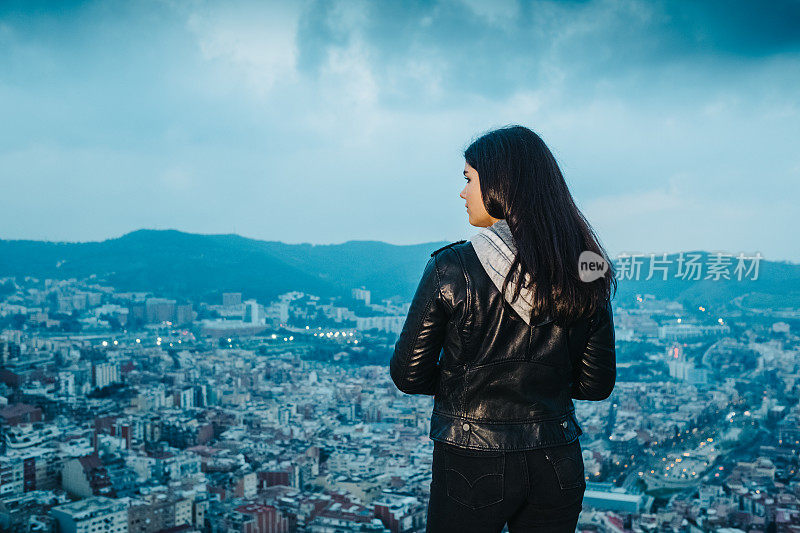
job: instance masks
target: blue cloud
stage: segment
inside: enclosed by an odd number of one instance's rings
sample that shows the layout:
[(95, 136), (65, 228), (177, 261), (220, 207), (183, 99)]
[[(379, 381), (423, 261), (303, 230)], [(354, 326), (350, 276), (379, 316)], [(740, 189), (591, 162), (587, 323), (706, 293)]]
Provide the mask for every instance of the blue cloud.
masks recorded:
[[(800, 17), (797, 2), (775, 2), (767, 9), (748, 2), (481, 2), (474, 0), (434, 2), (384, 2), (186, 3), (165, 1), (133, 2), (2, 2), (0, 16), (0, 115), (10, 127), (0, 128), (0, 176), (6, 193), (0, 197), (0, 238), (103, 239), (143, 227), (168, 227), (208, 233), (238, 232), (251, 237), (299, 242), (340, 242), (354, 238), (404, 243), (463, 238), (470, 234), (458, 193), (462, 185), (460, 151), (476, 133), (508, 123), (524, 123), (541, 133), (555, 153), (579, 203), (587, 208), (610, 250), (673, 251), (684, 242), (687, 248), (759, 250), (767, 256), (800, 259), (786, 228), (797, 208), (780, 199), (799, 195), (800, 162), (794, 145), (800, 134), (797, 88), (800, 83)], [(629, 220), (618, 215), (631, 202), (638, 203)]]

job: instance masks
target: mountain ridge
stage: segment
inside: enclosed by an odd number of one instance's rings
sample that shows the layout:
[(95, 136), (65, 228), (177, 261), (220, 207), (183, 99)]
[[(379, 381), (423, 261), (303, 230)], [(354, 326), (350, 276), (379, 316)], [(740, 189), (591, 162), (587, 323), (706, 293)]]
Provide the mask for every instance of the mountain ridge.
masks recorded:
[[(241, 292), (247, 297), (267, 301), (284, 292), (298, 290), (326, 297), (349, 296), (351, 288), (364, 286), (372, 291), (373, 301), (394, 297), (410, 300), (431, 252), (453, 241), (437, 241), (406, 245), (398, 245), (372, 240), (351, 240), (337, 244), (288, 243), (254, 239), (236, 234), (197, 234), (174, 229), (151, 229), (143, 228), (103, 241), (72, 242), (0, 239), (0, 276), (27, 276), (63, 279), (72, 277), (85, 278), (95, 273), (99, 280), (123, 291), (150, 291), (155, 294), (198, 301), (218, 301), (222, 292)], [(616, 298), (630, 299), (637, 294), (650, 294), (679, 301), (685, 304), (723, 307), (744, 294), (753, 293), (752, 299), (766, 305), (800, 307), (800, 265), (787, 261), (770, 261), (761, 259), (758, 280), (661, 280), (659, 275), (650, 280), (620, 279)], [(649, 267), (649, 257), (642, 257), (642, 272), (646, 277)], [(693, 251), (683, 253), (699, 253), (705, 259), (716, 252)], [(666, 255), (674, 260), (678, 253)]]

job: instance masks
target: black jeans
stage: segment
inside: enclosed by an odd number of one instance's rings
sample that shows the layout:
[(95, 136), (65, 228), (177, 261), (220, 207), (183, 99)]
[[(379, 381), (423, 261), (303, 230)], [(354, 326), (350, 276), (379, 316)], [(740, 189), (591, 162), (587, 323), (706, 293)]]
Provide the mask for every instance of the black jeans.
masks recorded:
[(581, 510), (586, 483), (580, 443), (576, 440), (569, 444), (546, 448), (511, 452), (467, 449), (434, 440), (431, 492), (427, 513), (427, 532), (438, 533), (456, 532), (463, 533), (500, 533), (507, 523), (509, 533), (524, 532), (574, 533)]

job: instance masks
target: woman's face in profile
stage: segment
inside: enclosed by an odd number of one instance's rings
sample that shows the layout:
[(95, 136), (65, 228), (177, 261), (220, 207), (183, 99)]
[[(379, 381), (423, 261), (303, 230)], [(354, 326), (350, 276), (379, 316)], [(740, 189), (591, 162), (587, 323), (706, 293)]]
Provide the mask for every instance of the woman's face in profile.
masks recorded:
[(467, 163), (465, 163), (464, 175), (466, 180), (466, 184), (460, 195), (466, 202), (466, 207), (468, 214), (470, 224), (477, 227), (487, 227), (492, 225), (499, 220), (489, 215), (482, 200), (479, 178), (477, 171)]

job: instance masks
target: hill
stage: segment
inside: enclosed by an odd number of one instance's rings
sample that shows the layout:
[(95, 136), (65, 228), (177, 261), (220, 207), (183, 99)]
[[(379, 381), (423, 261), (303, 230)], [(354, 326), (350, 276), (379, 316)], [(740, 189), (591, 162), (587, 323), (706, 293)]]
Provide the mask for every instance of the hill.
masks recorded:
[[(296, 244), (251, 239), (233, 234), (195, 234), (172, 230), (152, 230), (142, 229), (106, 241), (77, 243), (22, 240), (0, 240), (0, 276), (51, 278), (86, 278), (93, 274), (101, 281), (123, 291), (151, 291), (159, 295), (212, 302), (219, 301), (222, 292), (242, 292), (246, 297), (267, 301), (284, 292), (298, 290), (325, 297), (348, 295), (351, 288), (363, 285), (372, 291), (374, 301), (395, 296), (410, 299), (431, 252), (448, 242), (434, 242), (402, 246), (376, 241), (353, 241), (328, 245)], [(639, 279), (620, 279), (615, 302), (631, 301), (637, 293), (678, 300), (686, 305), (722, 308), (738, 305), (773, 308), (800, 308), (800, 265), (787, 262), (760, 260), (757, 280), (751, 275), (743, 278), (690, 280), (674, 277), (677, 253), (667, 257), (672, 261), (667, 281), (658, 274), (648, 281), (649, 261), (644, 258)], [(697, 251), (701, 255), (704, 265), (709, 252)]]

